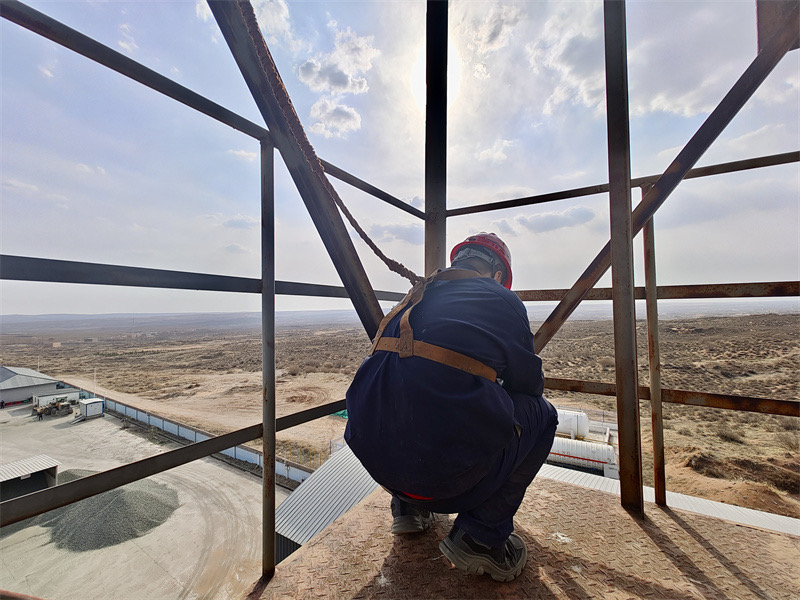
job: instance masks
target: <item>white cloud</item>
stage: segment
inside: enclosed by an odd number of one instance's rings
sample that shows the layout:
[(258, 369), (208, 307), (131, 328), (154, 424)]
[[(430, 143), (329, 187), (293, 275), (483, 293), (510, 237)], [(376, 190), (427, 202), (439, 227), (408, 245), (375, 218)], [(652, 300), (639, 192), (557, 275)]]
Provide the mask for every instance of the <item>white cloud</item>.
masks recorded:
[(210, 20), (213, 16), (206, 0), (196, 0), (195, 8), (196, 16), (201, 20), (205, 22)]
[(361, 118), (358, 112), (351, 107), (340, 103), (335, 99), (321, 98), (311, 108), (310, 115), (315, 122), (309, 129), (310, 132), (322, 135), (327, 138), (336, 137), (344, 137), (347, 133), (360, 129), (361, 125)]
[(227, 153), (234, 156), (247, 162), (252, 162), (258, 158), (258, 153), (244, 150), (236, 150), (228, 149)]
[(470, 18), (470, 24), (472, 31), (471, 39), (467, 47), (480, 55), (484, 55), (506, 47), (509, 43), (515, 27), (521, 18), (520, 11), (515, 6), (506, 4), (495, 4), (487, 10), (485, 4), (480, 4), (481, 13), (475, 14)]
[[(528, 216), (524, 215), (519, 215), (513, 219), (514, 224), (528, 231), (535, 233), (542, 233), (557, 230), (563, 228), (576, 226), (588, 223), (596, 216), (592, 209), (582, 206), (574, 206), (561, 211), (556, 211), (536, 214)], [(508, 230), (515, 230), (512, 226)]]
[(3, 187), (12, 190), (27, 193), (35, 193), (39, 191), (39, 187), (33, 184), (31, 184), (14, 179), (3, 179), (2, 183)]
[(76, 166), (77, 170), (84, 173), (91, 174), (105, 175), (106, 173), (105, 169), (99, 165), (93, 166), (88, 165), (83, 163), (77, 163)]
[(131, 32), (131, 27), (128, 23), (119, 25), (119, 30), (123, 38), (117, 42), (120, 47), (128, 53), (132, 53), (138, 47)]
[(514, 146), (519, 142), (512, 140), (497, 139), (491, 148), (482, 151), (478, 153), (477, 158), (482, 161), (489, 161), (496, 164), (502, 163), (508, 159), (505, 150)]
[(557, 12), (548, 19), (538, 40), (525, 46), (531, 68), (535, 74), (545, 75), (553, 80), (552, 91), (545, 103), (543, 112), (547, 115), (553, 115), (561, 104), (579, 104), (600, 111), (604, 105), (605, 90), (604, 60), (601, 5), (595, 3), (590, 5), (566, 3), (558, 5)]
[(234, 254), (246, 254), (250, 253), (250, 250), (241, 245), (237, 243), (233, 243), (224, 247), (224, 249), (227, 253)]
[(424, 241), (424, 227), (420, 224), (374, 224), (369, 229), (369, 236), (377, 243), (386, 243), (399, 240), (414, 245), (422, 245)]
[(242, 229), (249, 229), (260, 225), (260, 219), (244, 215), (237, 215), (237, 216), (222, 222), (222, 226), (227, 228)]
[(306, 44), (295, 37), (290, 20), (289, 8), (285, 0), (254, 0), (252, 4), (260, 27), (264, 36), (269, 44), (281, 43), (291, 51), (296, 52), (304, 48)]
[(313, 91), (340, 94), (348, 93), (359, 94), (366, 92), (369, 88), (364, 74), (372, 68), (372, 62), (381, 52), (372, 46), (374, 36), (358, 36), (348, 28), (335, 31), (335, 40), (334, 49), (328, 54), (309, 59), (299, 66), (298, 71), (299, 78)]
[(54, 71), (52, 67), (39, 66), (39, 70), (42, 75), (48, 78), (53, 78), (54, 76)]

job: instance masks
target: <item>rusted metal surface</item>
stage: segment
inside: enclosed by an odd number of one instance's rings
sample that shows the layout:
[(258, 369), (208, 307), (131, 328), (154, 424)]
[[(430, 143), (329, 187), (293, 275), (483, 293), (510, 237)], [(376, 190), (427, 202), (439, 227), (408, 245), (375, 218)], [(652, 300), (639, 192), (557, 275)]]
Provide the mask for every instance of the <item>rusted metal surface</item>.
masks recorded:
[[(633, 234), (638, 233), (646, 221), (651, 218), (684, 177), (757, 89), (785, 54), (795, 38), (800, 24), (799, 10), (795, 7), (779, 29), (731, 89), (669, 166), (633, 212), (632, 219)], [(610, 267), (611, 261), (610, 243), (607, 243), (594, 259), (555, 309), (535, 334), (535, 348), (542, 350), (580, 303), (586, 294)]]
[(262, 290), (261, 299), (262, 321), (262, 452), (263, 459), (262, 478), (262, 577), (269, 578), (274, 574), (276, 559), (275, 511), (276, 507), (275, 482), (276, 433), (275, 428), (276, 402), (275, 345), (275, 247), (274, 226), (275, 222), (274, 203), (274, 148), (270, 143), (261, 142), (261, 246)]
[(0, 503), (0, 528), (5, 526), (139, 480), (261, 437), (263, 429), (260, 423), (239, 430), (180, 448), (96, 474)]
[(628, 99), (626, 25), (625, 1), (606, 0), (604, 4), (604, 30), (610, 217), (615, 367), (617, 391), (616, 401), (619, 438), (619, 467), (621, 498), (622, 505), (635, 515), (644, 516), (641, 442), (638, 397), (638, 368), (636, 335), (631, 217), (630, 168), (630, 145)]
[[(465, 215), (526, 206), (604, 193), (609, 192), (609, 185), (605, 183), (549, 193), (453, 209), (447, 211), (448, 217)], [(800, 151), (790, 152), (694, 168), (688, 171), (684, 179), (703, 177), (785, 164), (800, 161)], [(654, 184), (661, 175), (650, 175), (631, 179), (631, 187), (640, 187), (645, 184)]]
[(324, 170), (305, 134), (262, 35), (252, 6), (247, 2), (216, 1), (208, 2), (212, 12), (255, 101), (271, 132), (274, 145), (280, 152), (297, 189), (307, 208), (314, 224), (349, 295), (365, 330), (371, 339), (375, 334), (383, 314), (335, 202), (336, 192), (326, 177)]
[[(793, 400), (781, 400), (764, 398), (681, 390), (661, 389), (663, 402), (760, 413), (765, 414), (800, 417), (800, 402)], [(612, 383), (548, 377), (545, 380), (545, 388), (553, 390), (587, 393), (608, 396), (616, 396), (616, 385)], [(650, 389), (645, 386), (638, 386), (638, 397), (642, 400), (650, 400)]]
[[(0, 279), (11, 280), (104, 285), (233, 292), (261, 294), (262, 279), (167, 270), (38, 258), (9, 255), (0, 255)], [(282, 295), (315, 296), (345, 298), (349, 297), (345, 287), (282, 281), (276, 281), (275, 294)], [(379, 290), (374, 293), (379, 300), (400, 301), (406, 294)]]
[(662, 404), (661, 397), (661, 372), (658, 313), (656, 289), (656, 268), (654, 223), (652, 217), (647, 223), (643, 231), (644, 259), (644, 265), (647, 296), (646, 303), (650, 390), (650, 398), (652, 429), (654, 481), (654, 491), (656, 503), (662, 506), (666, 506), (666, 486)]
[(447, 535), (454, 516), (436, 515), (430, 529), (417, 535), (392, 536), (388, 493), (379, 489), (278, 565), (274, 579), (250, 598), (285, 600), (307, 600), (312, 598), (417, 600), (426, 599), (626, 600), (637, 599), (662, 600), (795, 600), (800, 586), (800, 541), (797, 536), (747, 527), (705, 515), (647, 505), (647, 520), (630, 519), (616, 495), (539, 477), (529, 487), (514, 521), (515, 531), (527, 545), (528, 557), (521, 575), (509, 583), (497, 583), (487, 576), (469, 575), (451, 566), (438, 550), (439, 541)]
[[(657, 299), (728, 298), (785, 297), (793, 297), (800, 296), (800, 281), (787, 281), (785, 282), (767, 282), (712, 284), (657, 286)], [(565, 289), (551, 289), (549, 290), (520, 290), (514, 291), (522, 301), (559, 301), (563, 299), (569, 290)], [(587, 292), (583, 301), (612, 300), (612, 288), (593, 288)], [(634, 294), (636, 299), (646, 299), (646, 287), (634, 287)]]
[(424, 267), (426, 276), (446, 266), (446, 178), (447, 156), (447, 97), (448, 1), (428, 0), (426, 16), (426, 102), (425, 135), (425, 260)]
[[(757, 31), (758, 35), (758, 52), (762, 51), (767, 41), (779, 27), (793, 7), (798, 6), (798, 0), (756, 0)], [(790, 49), (798, 49), (800, 46), (800, 38), (796, 38), (795, 42)]]
[(287, 429), (346, 409), (346, 401), (340, 400), (297, 412), (277, 418), (276, 423), (276, 431), (280, 432)]
[(340, 180), (410, 214), (419, 218), (424, 219), (425, 213), (401, 200), (347, 172), (340, 168), (322, 159), (320, 161), (327, 174)]
[(148, 68), (122, 54), (22, 3), (15, 0), (4, 0), (0, 5), (0, 16), (138, 82), (250, 136), (268, 141), (270, 133), (266, 129), (211, 101), (197, 93)]

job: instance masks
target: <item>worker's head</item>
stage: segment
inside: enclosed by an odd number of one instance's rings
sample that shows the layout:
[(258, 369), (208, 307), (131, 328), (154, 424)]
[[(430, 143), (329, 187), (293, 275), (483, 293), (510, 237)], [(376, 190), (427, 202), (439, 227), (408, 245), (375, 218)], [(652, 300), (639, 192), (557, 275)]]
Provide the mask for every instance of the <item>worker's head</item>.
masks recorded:
[(512, 281), (511, 260), (511, 255), (505, 243), (494, 233), (480, 232), (467, 238), (462, 242), (453, 247), (450, 256), (451, 264), (455, 267), (470, 268), (482, 274), (493, 278), (510, 290)]

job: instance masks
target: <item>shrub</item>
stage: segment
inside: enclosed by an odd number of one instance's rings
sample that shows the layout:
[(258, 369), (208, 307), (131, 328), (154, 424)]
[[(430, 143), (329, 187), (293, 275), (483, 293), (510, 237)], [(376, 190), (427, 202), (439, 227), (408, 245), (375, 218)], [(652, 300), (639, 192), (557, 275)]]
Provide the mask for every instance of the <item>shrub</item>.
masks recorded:
[(776, 435), (775, 438), (777, 445), (786, 450), (792, 452), (796, 452), (800, 451), (800, 436), (790, 432), (781, 432)]
[(743, 444), (745, 441), (744, 437), (738, 432), (728, 427), (720, 427), (714, 432), (718, 437), (723, 440), (735, 443)]

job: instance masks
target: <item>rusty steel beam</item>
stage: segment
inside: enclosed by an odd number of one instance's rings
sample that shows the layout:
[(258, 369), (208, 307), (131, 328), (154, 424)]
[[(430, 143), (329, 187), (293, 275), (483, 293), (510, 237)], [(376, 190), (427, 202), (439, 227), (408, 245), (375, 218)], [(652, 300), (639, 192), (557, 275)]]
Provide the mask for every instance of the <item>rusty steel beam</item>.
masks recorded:
[[(786, 297), (800, 296), (800, 281), (786, 281), (784, 282), (764, 282), (742, 283), (657, 286), (657, 299), (693, 299), (738, 298)], [(559, 301), (563, 299), (569, 290), (565, 289), (551, 289), (547, 290), (520, 290), (514, 291), (522, 301)], [(612, 288), (592, 288), (583, 299), (585, 301), (612, 300)], [(645, 287), (634, 287), (634, 294), (636, 299), (642, 300), (647, 298)]]
[[(638, 233), (646, 221), (651, 218), (684, 177), (754, 93), (786, 53), (796, 37), (800, 23), (799, 9), (795, 7), (772, 38), (697, 131), (633, 212), (632, 219), (633, 234)], [(610, 243), (607, 243), (535, 334), (535, 346), (537, 350), (542, 350), (579, 304), (585, 295), (607, 271), (611, 263)]]
[(37, 515), (142, 479), (261, 437), (263, 429), (260, 423), (236, 431), (186, 446), (109, 470), (9, 500), (0, 503), (0, 528)]
[(448, 6), (448, 0), (428, 0), (426, 16), (426, 76), (425, 165), (425, 254), (424, 267), (426, 276), (446, 266), (446, 217), (447, 114)]
[(210, 0), (208, 4), (256, 103), (271, 132), (274, 145), (279, 150), (296, 187), (308, 210), (313, 222), (350, 297), (365, 330), (370, 338), (374, 337), (383, 313), (336, 204), (337, 195), (305, 134), (262, 35), (253, 9), (249, 2), (230, 2), (222, 0)]
[[(626, 19), (625, 2), (618, 0), (605, 0), (603, 5), (605, 58), (607, 130), (611, 249), (615, 370), (617, 390), (617, 417), (619, 438), (620, 484), (621, 505), (627, 510), (640, 517), (644, 515), (644, 500), (638, 390), (638, 365), (636, 335), (631, 214), (630, 146), (627, 67)], [(542, 346), (535, 345), (538, 351)]]
[(666, 486), (662, 404), (661, 395), (661, 371), (658, 308), (657, 303), (655, 238), (653, 218), (651, 218), (647, 223), (643, 231), (644, 259), (644, 266), (647, 295), (646, 302), (648, 353), (648, 365), (650, 384), (651, 419), (654, 468), (654, 491), (656, 503), (661, 506), (666, 506)]
[[(662, 402), (731, 410), (795, 417), (800, 417), (800, 401), (762, 398), (669, 389), (662, 389)], [(545, 388), (553, 390), (584, 393), (607, 396), (616, 396), (616, 385), (612, 383), (548, 377), (545, 380)], [(650, 400), (650, 389), (646, 386), (638, 386), (638, 396), (640, 400)]]
[(0, 16), (94, 61), (175, 100), (254, 138), (268, 140), (269, 132), (264, 128), (217, 104), (120, 53), (24, 4), (15, 0), (3, 0), (0, 4)]
[[(262, 279), (115, 265), (8, 255), (0, 255), (0, 279), (39, 282), (85, 284), (231, 292), (260, 294), (262, 289)], [(340, 286), (281, 281), (275, 281), (275, 293), (279, 295), (313, 296), (343, 298), (349, 297), (346, 289)], [(377, 290), (375, 294), (379, 300), (398, 301), (405, 297), (404, 293)]]
[[(757, 35), (758, 43), (758, 52), (762, 51), (767, 40), (771, 37), (793, 7), (798, 5), (798, 0), (756, 0)], [(800, 38), (798, 38), (789, 50), (798, 49), (800, 46)]]
[(322, 159), (320, 161), (327, 174), (365, 192), (370, 195), (406, 212), (421, 219), (425, 219), (425, 213), (401, 200), (347, 172), (340, 168)]
[(263, 461), (262, 478), (262, 578), (271, 578), (274, 573), (276, 560), (275, 509), (276, 511), (275, 476), (276, 434), (275, 425), (276, 403), (275, 340), (275, 235), (274, 188), (274, 147), (269, 142), (262, 142), (260, 155), (261, 197), (261, 260), (262, 282), (261, 304), (262, 316), (262, 453)]
[[(606, 183), (555, 192), (453, 209), (447, 211), (447, 217), (457, 216), (546, 203), (554, 201), (607, 193), (610, 185)], [(694, 168), (688, 171), (684, 179), (697, 178), (786, 164), (800, 161), (800, 150), (784, 153)], [(656, 182), (661, 175), (650, 175), (631, 179), (631, 187), (640, 187), (648, 183), (652, 184)]]

